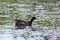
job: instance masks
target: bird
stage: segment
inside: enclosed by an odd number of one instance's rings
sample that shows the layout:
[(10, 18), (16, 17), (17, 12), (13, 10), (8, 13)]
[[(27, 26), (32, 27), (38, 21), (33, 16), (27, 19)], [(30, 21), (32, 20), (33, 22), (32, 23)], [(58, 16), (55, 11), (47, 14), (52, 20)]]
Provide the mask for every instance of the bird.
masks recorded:
[(28, 27), (32, 28), (32, 23), (36, 18), (37, 17), (32, 17), (30, 21), (26, 21), (20, 20), (15, 19), (15, 24), (16, 28), (14, 29), (23, 29), (27, 27), (25, 26), (30, 26)]

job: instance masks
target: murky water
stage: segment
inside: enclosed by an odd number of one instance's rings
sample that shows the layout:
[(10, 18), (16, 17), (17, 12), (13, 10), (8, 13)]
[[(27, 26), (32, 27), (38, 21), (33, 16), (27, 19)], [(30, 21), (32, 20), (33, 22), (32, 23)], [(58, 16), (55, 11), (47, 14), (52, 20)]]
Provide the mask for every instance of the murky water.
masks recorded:
[[(13, 3), (15, 4), (11, 3), (7, 3), (3, 2), (4, 3), (0, 2), (0, 25), (1, 23), (0, 28), (0, 40), (47, 40), (43, 37), (48, 36), (49, 36), (49, 40), (56, 40), (58, 35), (59, 38), (60, 36), (60, 28), (59, 30), (60, 26), (56, 26), (56, 25), (60, 25), (59, 23), (60, 23), (59, 19), (60, 21), (60, 6), (59, 8), (60, 4), (59, 5), (60, 2), (54, 3), (37, 3), (29, 4), (25, 4)], [(33, 23), (32, 25), (33, 27), (36, 31), (31, 31), (33, 30), (26, 28), (27, 29), (23, 29), (15, 30), (15, 25), (14, 27), (15, 23), (14, 19), (20, 19), (25, 20), (29, 20), (32, 16), (36, 16), (37, 18)], [(45, 20), (45, 21), (41, 21), (41, 20)], [(46, 20), (47, 20), (48, 21), (46, 21)], [(49, 25), (49, 26), (48, 27), (48, 25)]]

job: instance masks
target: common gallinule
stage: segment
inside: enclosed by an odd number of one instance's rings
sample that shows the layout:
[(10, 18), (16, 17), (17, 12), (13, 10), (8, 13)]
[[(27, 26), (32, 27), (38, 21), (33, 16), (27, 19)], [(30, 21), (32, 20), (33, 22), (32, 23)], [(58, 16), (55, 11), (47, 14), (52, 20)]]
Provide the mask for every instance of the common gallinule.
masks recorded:
[(15, 23), (16, 29), (22, 29), (26, 28), (26, 26), (32, 27), (32, 23), (36, 18), (37, 17), (32, 17), (30, 21), (26, 21), (20, 20), (15, 19), (16, 22)]

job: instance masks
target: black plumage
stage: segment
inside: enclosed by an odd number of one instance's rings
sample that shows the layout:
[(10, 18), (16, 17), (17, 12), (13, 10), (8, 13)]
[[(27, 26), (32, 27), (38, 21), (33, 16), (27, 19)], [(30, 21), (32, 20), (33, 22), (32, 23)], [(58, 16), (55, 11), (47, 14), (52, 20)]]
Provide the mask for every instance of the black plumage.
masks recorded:
[(15, 19), (16, 23), (15, 21), (15, 25), (17, 28), (15, 29), (22, 29), (26, 28), (26, 26), (32, 27), (32, 23), (36, 18), (37, 17), (32, 17), (30, 21), (26, 21), (20, 20)]

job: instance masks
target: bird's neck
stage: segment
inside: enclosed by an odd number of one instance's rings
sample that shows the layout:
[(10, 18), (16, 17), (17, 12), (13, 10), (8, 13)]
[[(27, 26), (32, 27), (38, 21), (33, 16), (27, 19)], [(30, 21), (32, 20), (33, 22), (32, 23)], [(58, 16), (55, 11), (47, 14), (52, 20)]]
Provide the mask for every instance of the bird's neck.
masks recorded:
[(35, 19), (31, 19), (29, 22), (30, 26), (34, 20)]

